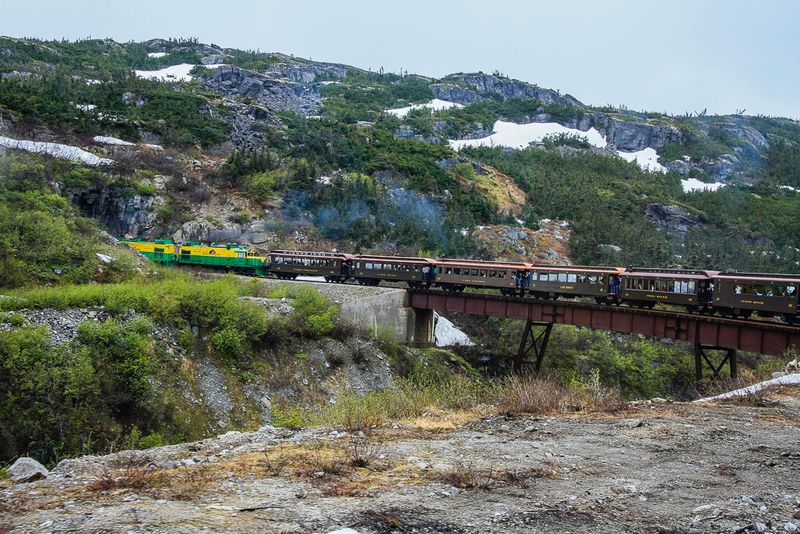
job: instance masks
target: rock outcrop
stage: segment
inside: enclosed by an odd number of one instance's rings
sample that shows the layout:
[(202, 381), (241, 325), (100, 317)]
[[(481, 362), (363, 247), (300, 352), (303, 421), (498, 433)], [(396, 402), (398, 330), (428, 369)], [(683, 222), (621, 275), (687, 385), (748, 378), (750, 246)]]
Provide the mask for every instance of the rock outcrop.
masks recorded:
[(495, 95), (507, 99), (521, 99), (538, 100), (548, 104), (555, 104), (582, 107), (582, 103), (570, 95), (562, 95), (557, 91), (518, 80), (482, 73), (460, 73), (451, 75), (442, 80), (442, 83), (432, 85), (432, 89), (436, 98), (447, 100), (465, 105), (475, 102), (483, 96)]
[(669, 143), (681, 143), (683, 137), (679, 129), (666, 124), (653, 124), (627, 121), (612, 117), (602, 113), (587, 114), (583, 122), (588, 122), (590, 127), (594, 127), (606, 136), (609, 143), (618, 150), (629, 151), (638, 151), (649, 147), (657, 150)]
[(265, 142), (265, 127), (277, 128), (281, 126), (281, 121), (275, 114), (263, 105), (248, 104), (226, 99), (224, 105), (231, 113), (227, 114), (222, 117), (230, 126), (231, 130), (230, 136), (233, 143), (239, 148), (261, 149)]
[(689, 229), (700, 226), (702, 222), (699, 217), (691, 213), (686, 209), (676, 205), (669, 205), (654, 203), (648, 204), (645, 208), (645, 215), (657, 226), (669, 233), (678, 235), (683, 239)]
[(293, 58), (280, 54), (276, 54), (276, 57), (283, 60), (282, 62), (270, 67), (262, 72), (263, 74), (285, 79), (299, 83), (310, 84), (318, 81), (321, 79), (325, 80), (341, 78), (347, 75), (350, 71), (363, 71), (347, 65), (332, 63), (299, 61)]
[(78, 206), (83, 213), (102, 222), (112, 234), (123, 235), (141, 235), (154, 227), (156, 220), (156, 214), (154, 210), (155, 196), (136, 194), (131, 195), (122, 188), (118, 187), (105, 187), (100, 189), (76, 189), (68, 193), (71, 202)]
[(267, 106), (273, 110), (282, 111), (291, 111), (303, 116), (316, 115), (320, 110), (323, 100), (317, 85), (296, 82), (290, 79), (281, 77), (276, 74), (264, 74), (253, 71), (232, 66), (222, 66), (201, 78), (206, 86), (217, 91), (230, 98), (237, 97), (250, 98)]

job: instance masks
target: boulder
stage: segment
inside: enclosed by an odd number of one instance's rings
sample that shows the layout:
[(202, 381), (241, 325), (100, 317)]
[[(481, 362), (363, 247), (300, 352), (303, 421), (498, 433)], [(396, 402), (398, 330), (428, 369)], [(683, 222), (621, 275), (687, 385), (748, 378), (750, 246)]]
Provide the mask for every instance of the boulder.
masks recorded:
[(46, 477), (49, 472), (44, 466), (34, 459), (29, 457), (20, 457), (8, 468), (7, 473), (10, 479), (14, 482), (21, 483), (35, 481)]

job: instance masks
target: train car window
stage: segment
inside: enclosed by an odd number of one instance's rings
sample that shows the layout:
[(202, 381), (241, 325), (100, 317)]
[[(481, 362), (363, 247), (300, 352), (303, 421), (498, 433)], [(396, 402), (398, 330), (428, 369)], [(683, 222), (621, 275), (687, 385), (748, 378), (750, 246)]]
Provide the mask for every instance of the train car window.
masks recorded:
[(568, 274), (567, 277), (567, 281), (571, 283), (573, 283), (577, 282), (577, 275), (575, 274)]
[(369, 270), (372, 270), (373, 268), (373, 264), (369, 262), (365, 263), (365, 268)]
[(469, 274), (472, 276), (478, 276), (478, 269), (471, 269)]
[(557, 282), (558, 280), (558, 274), (556, 273), (549, 273), (548, 276), (548, 281), (553, 282)]
[(580, 283), (586, 283), (587, 281), (587, 275), (583, 274), (578, 274), (577, 277), (577, 281)]
[(792, 297), (790, 296), (794, 296), (796, 290), (794, 286), (788, 286), (786, 289), (786, 295)]
[(445, 269), (445, 273), (446, 275), (450, 275), (453, 274), (453, 269), (449, 267), (446, 267)]
[(566, 282), (567, 280), (567, 274), (565, 273), (559, 273), (558, 276), (558, 281), (561, 282)]
[(548, 281), (549, 279), (549, 274), (545, 272), (541, 273), (539, 273), (539, 280), (542, 281)]
[(485, 270), (481, 269), (479, 275), (482, 277), (487, 277), (487, 270)]
[(688, 289), (688, 293), (694, 293), (695, 291), (696, 285), (694, 281), (690, 281), (687, 283)]

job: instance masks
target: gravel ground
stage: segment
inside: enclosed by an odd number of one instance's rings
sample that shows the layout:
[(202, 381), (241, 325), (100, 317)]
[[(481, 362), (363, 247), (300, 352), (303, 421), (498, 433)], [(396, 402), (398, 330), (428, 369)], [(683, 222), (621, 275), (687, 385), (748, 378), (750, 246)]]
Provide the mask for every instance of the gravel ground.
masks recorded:
[(365, 438), (329, 429), (294, 431), (265, 427), (254, 433), (231, 433), (202, 442), (63, 462), (45, 480), (9, 487), (0, 493), (0, 524), (19, 532), (74, 531), (131, 532), (328, 532), (348, 526), (358, 532), (788, 532), (800, 524), (800, 390), (785, 388), (766, 406), (754, 407), (737, 404), (639, 403), (618, 414), (525, 418), (491, 417), (459, 419), (458, 414), (433, 414), (411, 422), (379, 428)]

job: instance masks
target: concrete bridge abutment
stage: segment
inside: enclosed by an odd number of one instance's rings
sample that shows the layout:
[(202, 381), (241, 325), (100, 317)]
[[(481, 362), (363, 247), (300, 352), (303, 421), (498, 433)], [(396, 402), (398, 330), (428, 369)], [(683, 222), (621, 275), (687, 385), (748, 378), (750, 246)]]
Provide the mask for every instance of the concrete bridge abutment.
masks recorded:
[(434, 345), (435, 319), (435, 310), (410, 308), (410, 294), (402, 288), (397, 290), (361, 298), (340, 304), (342, 316), (353, 324), (371, 329), (375, 335), (382, 330), (392, 331), (398, 341), (417, 347), (429, 347)]

